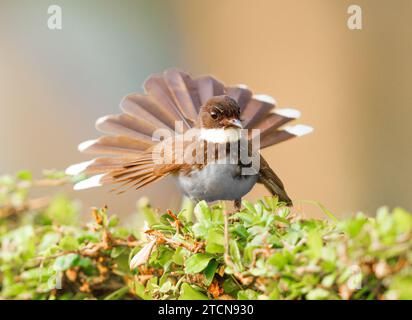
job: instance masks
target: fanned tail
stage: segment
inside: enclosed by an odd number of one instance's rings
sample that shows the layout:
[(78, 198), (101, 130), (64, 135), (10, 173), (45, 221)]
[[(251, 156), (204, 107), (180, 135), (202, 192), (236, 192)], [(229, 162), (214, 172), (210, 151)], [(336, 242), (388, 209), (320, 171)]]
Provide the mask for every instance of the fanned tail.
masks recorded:
[[(248, 129), (259, 129), (261, 134), (261, 148), (265, 148), (289, 139), (312, 132), (312, 128), (304, 125), (282, 126), (300, 117), (300, 112), (290, 108), (283, 109), (277, 108), (275, 100), (268, 95), (255, 95), (246, 85), (226, 86), (213, 76), (206, 75), (193, 78), (188, 74), (173, 68), (158, 74), (151, 75), (144, 83), (145, 94), (133, 93), (125, 96), (119, 105), (123, 113), (116, 115), (108, 115), (97, 120), (96, 128), (106, 135), (94, 140), (89, 140), (79, 145), (79, 151), (99, 156), (95, 159), (70, 166), (66, 172), (70, 174), (96, 174), (74, 186), (79, 189), (97, 186), (108, 183), (119, 182), (126, 186), (141, 187), (158, 179), (153, 177), (154, 167), (149, 169), (148, 162), (144, 153), (160, 141), (154, 133), (161, 128), (166, 133), (172, 134), (176, 132), (180, 134), (193, 127), (196, 120), (201, 106), (213, 97), (226, 94), (236, 100), (240, 108), (244, 127)], [(184, 126), (175, 126), (176, 121), (180, 121)]]

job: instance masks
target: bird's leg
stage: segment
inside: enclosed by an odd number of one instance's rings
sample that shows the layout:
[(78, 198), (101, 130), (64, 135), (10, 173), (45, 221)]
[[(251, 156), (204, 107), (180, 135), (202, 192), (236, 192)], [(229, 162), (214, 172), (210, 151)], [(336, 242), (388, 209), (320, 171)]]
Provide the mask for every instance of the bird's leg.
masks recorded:
[(234, 201), (234, 205), (236, 212), (239, 212), (241, 208), (241, 199), (236, 200)]
[[(224, 213), (224, 257), (225, 263), (229, 266), (234, 270), (236, 270), (236, 268), (230, 257), (229, 252), (229, 245), (230, 241), (229, 230), (229, 215), (232, 214), (225, 210)], [(236, 211), (237, 213), (240, 209), (241, 205), (241, 200), (235, 200), (234, 205)]]

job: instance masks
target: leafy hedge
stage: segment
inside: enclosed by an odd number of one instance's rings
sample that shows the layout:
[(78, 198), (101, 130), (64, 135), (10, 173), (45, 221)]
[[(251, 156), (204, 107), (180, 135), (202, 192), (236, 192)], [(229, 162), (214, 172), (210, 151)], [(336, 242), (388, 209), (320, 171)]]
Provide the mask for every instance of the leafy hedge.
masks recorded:
[(30, 189), (37, 186), (68, 183), (68, 178), (57, 172), (47, 172), (44, 180), (33, 180), (30, 173), (23, 171), (15, 177), (7, 176), (0, 177), (0, 299), (412, 299), (412, 216), (400, 207), (390, 211), (386, 208), (379, 209), (375, 218), (368, 217), (360, 213), (351, 218), (339, 221), (326, 210), (329, 220), (303, 219), (274, 198), (267, 197), (253, 204), (245, 201), (242, 210), (230, 215), (229, 234), (229, 256), (225, 258), (223, 214), (228, 211), (220, 204), (210, 206), (201, 201), (194, 208), (186, 202), (180, 212), (167, 211), (161, 215), (156, 213), (145, 200), (139, 201), (138, 210), (146, 219), (145, 227), (125, 227), (105, 208), (92, 210), (92, 221), (82, 226), (79, 222), (79, 205), (63, 196), (45, 197), (34, 199), (29, 196)]

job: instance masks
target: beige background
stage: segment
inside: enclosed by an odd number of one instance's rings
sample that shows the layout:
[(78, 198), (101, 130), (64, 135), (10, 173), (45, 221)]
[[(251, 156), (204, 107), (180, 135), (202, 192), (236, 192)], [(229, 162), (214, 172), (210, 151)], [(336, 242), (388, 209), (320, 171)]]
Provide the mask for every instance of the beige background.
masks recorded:
[[(412, 114), (412, 59), (412, 0), (386, 0), (342, 1), (335, 0), (287, 1), (264, 0), (152, 1), (52, 1), (63, 7), (63, 31), (49, 31), (46, 26), (48, 1), (3, 0), (0, 6), (0, 173), (12, 173), (25, 167), (39, 174), (43, 168), (63, 169), (69, 164), (88, 159), (75, 150), (78, 143), (98, 135), (94, 128), (94, 120), (102, 115), (118, 112), (118, 103), (124, 94), (141, 90), (141, 84), (148, 74), (160, 71), (169, 66), (178, 66), (194, 74), (212, 73), (228, 84), (247, 83), (255, 92), (273, 95), (281, 106), (299, 108), (303, 114), (300, 122), (315, 126), (315, 132), (309, 136), (276, 146), (263, 153), (284, 181), (290, 194), (307, 215), (320, 215), (317, 209), (299, 203), (299, 199), (318, 200), (340, 216), (360, 210), (372, 212), (381, 205), (400, 206), (412, 209), (412, 135), (410, 125)], [(147, 194), (154, 205), (161, 208), (178, 206), (179, 194), (172, 182), (164, 181), (139, 191), (116, 196), (105, 189), (72, 193), (84, 202), (84, 208), (106, 204), (117, 214), (132, 212), (136, 198)], [(363, 31), (351, 31), (346, 26), (348, 6), (354, 2), (363, 8)], [(266, 192), (257, 186), (247, 198), (254, 199)], [(71, 192), (67, 187), (60, 192)]]

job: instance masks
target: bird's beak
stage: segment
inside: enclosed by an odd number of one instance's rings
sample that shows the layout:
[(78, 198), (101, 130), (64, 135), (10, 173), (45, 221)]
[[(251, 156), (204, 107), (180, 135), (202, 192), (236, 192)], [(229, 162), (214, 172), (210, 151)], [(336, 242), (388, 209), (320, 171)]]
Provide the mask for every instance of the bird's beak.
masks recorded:
[(229, 126), (236, 127), (242, 129), (243, 127), (241, 121), (238, 119), (229, 119), (225, 121), (225, 125), (231, 127)]

